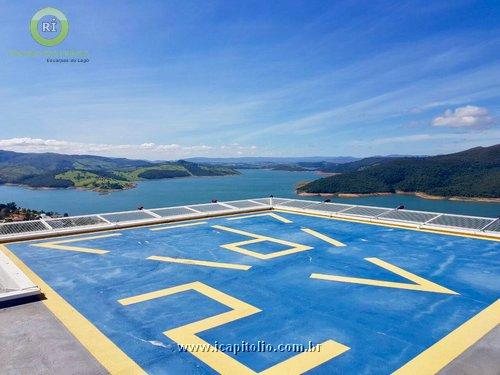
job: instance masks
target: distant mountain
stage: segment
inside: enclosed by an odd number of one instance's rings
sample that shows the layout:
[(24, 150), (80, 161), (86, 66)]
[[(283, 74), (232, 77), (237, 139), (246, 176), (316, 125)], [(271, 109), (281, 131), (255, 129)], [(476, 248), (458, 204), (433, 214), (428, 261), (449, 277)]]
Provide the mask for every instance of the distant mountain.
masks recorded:
[(80, 188), (105, 191), (110, 190), (119, 190), (133, 187), (135, 181), (143, 179), (157, 179), (194, 176), (213, 176), (239, 174), (236, 170), (219, 166), (212, 166), (187, 161), (169, 162), (153, 162), (120, 158), (113, 158), (89, 155), (68, 155), (53, 153), (21, 153), (0, 150), (0, 184), (15, 184), (33, 187), (61, 188), (76, 187)]
[(198, 163), (217, 164), (290, 164), (295, 164), (305, 162), (321, 162), (323, 161), (333, 163), (345, 163), (354, 161), (360, 159), (358, 158), (346, 156), (331, 157), (313, 156), (311, 157), (247, 157), (225, 158), (215, 158), (201, 157), (189, 158), (185, 160)]
[(343, 173), (352, 172), (365, 169), (374, 166), (383, 164), (392, 160), (398, 156), (375, 156), (373, 157), (369, 157), (346, 163), (323, 163), (321, 167), (317, 168), (322, 172), (329, 173)]
[(319, 170), (322, 168), (332, 165), (339, 165), (357, 160), (359, 160), (353, 157), (344, 157), (339, 157), (249, 157), (227, 158), (191, 158), (186, 160), (193, 162), (203, 163), (216, 166), (223, 166), (236, 169), (266, 169), (288, 171), (302, 171)]
[(424, 193), (430, 195), (447, 197), (500, 198), (500, 144), (489, 147), (479, 147), (453, 154), (424, 157), (379, 157), (367, 158), (345, 164), (329, 166), (326, 171), (340, 174), (319, 179), (302, 186), (298, 189), (298, 193), (355, 194), (390, 193), (398, 192), (409, 193)]

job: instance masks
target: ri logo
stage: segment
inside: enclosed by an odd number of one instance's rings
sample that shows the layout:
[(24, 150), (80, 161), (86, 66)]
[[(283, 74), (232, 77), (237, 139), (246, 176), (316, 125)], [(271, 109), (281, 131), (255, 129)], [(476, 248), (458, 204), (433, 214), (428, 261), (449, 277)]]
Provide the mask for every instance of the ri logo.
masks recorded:
[(57, 32), (56, 24), (57, 26), (56, 18), (54, 18), (50, 21), (52, 22), (42, 22), (42, 32)]
[(30, 31), (33, 38), (36, 42), (44, 46), (51, 47), (60, 44), (67, 36), (69, 29), (69, 24), (65, 15), (58, 9), (47, 7), (36, 12), (30, 23)]

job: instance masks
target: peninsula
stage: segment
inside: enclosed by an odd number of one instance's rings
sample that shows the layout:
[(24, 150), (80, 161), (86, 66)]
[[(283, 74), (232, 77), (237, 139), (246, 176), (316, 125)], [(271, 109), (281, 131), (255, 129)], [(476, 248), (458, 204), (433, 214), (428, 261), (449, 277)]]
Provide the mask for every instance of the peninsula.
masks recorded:
[(479, 147), (456, 153), (443, 155), (422, 157), (373, 157), (336, 165), (332, 164), (321, 170), (335, 175), (312, 181), (299, 187), (296, 192), (303, 195), (357, 196), (361, 195), (400, 194), (414, 194), (424, 198), (496, 201), (500, 201), (500, 144), (488, 147)]
[(0, 150), (0, 184), (7, 184), (20, 185), (33, 188), (79, 188), (104, 192), (109, 191), (126, 189), (135, 187), (135, 183), (140, 180), (146, 180), (195, 176), (219, 176), (240, 174), (235, 169), (219, 166), (214, 166), (180, 160), (174, 161), (155, 162), (88, 155), (69, 155), (53, 153), (21, 153)]

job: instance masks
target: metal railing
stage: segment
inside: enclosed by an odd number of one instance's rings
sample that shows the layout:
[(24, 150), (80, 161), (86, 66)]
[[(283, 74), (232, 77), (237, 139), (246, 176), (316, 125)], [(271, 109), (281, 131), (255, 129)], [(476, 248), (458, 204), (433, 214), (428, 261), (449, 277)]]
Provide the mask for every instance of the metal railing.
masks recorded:
[(348, 218), (360, 219), (366, 221), (380, 223), (393, 223), (407, 225), (411, 227), (426, 229), (445, 229), (449, 231), (462, 232), (476, 234), (489, 234), (495, 237), (500, 235), (500, 222), (499, 218), (493, 218), (421, 211), (402, 209), (392, 209), (385, 207), (379, 207), (325, 202), (311, 201), (295, 199), (281, 199), (273, 204), (273, 208), (302, 212), (318, 213), (329, 217)]
[(176, 221), (247, 212), (271, 209), (270, 198), (254, 200), (250, 199), (244, 200), (179, 206), (136, 210), (57, 218), (47, 218), (36, 220), (5, 223), (0, 224), (0, 242), (6, 242), (34, 238), (112, 229)]
[(48, 218), (30, 221), (6, 223), (0, 224), (0, 242), (6, 242), (26, 239), (122, 228), (145, 225), (202, 218), (256, 211), (275, 209), (281, 209), (298, 212), (314, 213), (333, 218), (348, 218), (377, 223), (390, 223), (405, 226), (424, 229), (438, 229), (453, 232), (459, 232), (488, 235), (495, 237), (500, 237), (500, 220), (493, 218), (479, 217), (431, 212), (347, 204), (332, 202), (323, 202), (308, 200), (277, 198), (259, 198), (213, 203), (188, 205), (117, 212), (59, 218)]

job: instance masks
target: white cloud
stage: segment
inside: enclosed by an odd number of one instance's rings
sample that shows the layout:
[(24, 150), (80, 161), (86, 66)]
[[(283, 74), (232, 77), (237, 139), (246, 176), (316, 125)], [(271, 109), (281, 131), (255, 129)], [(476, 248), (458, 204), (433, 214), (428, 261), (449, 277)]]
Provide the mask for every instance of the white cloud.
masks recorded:
[(484, 127), (493, 124), (493, 117), (491, 116), (486, 108), (470, 105), (465, 106), (456, 108), (455, 110), (447, 109), (442, 116), (439, 116), (433, 119), (432, 124), (433, 126), (437, 126), (459, 128), (475, 128)]
[(349, 143), (352, 146), (369, 146), (391, 144), (412, 144), (416, 142), (448, 141), (458, 141), (483, 143), (500, 142), (500, 131), (491, 129), (472, 134), (468, 133), (450, 133), (428, 134), (417, 134), (389, 137), (376, 138), (367, 140), (356, 140)]
[(53, 152), (67, 154), (93, 154), (117, 157), (124, 157), (157, 160), (172, 160), (189, 157), (200, 156), (227, 157), (244, 155), (253, 156), (258, 147), (254, 146), (243, 146), (239, 144), (234, 144), (215, 146), (201, 144), (201, 145), (158, 144), (153, 143), (131, 144), (106, 144), (74, 142), (70, 141), (33, 138), (26, 137), (20, 138), (0, 139), (0, 149), (21, 152)]
[(353, 141), (350, 144), (354, 146), (379, 145), (386, 144), (415, 142), (426, 141), (434, 139), (435, 136), (428, 134), (416, 134), (414, 135), (400, 136), (379, 138), (362, 141), (359, 140)]

